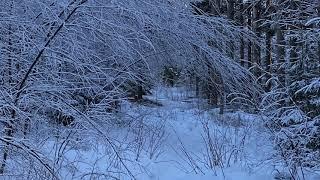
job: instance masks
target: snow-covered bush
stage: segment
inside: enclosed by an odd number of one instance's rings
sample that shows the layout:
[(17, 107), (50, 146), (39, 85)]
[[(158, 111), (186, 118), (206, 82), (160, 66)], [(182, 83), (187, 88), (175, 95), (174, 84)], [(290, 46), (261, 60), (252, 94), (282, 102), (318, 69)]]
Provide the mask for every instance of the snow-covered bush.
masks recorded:
[(274, 142), (277, 158), (274, 160), (279, 160), (285, 164), (288, 168), (293, 177), (298, 176), (298, 171), (303, 170), (305, 168), (309, 168), (313, 170), (318, 170), (320, 154), (319, 155), (320, 131), (319, 121), (320, 115), (319, 110), (320, 106), (313, 103), (319, 96), (319, 78), (313, 78), (309, 80), (303, 80), (299, 82), (294, 82), (291, 87), (290, 91), (280, 92), (284, 89), (278, 89), (271, 92), (266, 95), (265, 102), (268, 101), (264, 106), (265, 114), (269, 117), (270, 121), (266, 124), (274, 134)]

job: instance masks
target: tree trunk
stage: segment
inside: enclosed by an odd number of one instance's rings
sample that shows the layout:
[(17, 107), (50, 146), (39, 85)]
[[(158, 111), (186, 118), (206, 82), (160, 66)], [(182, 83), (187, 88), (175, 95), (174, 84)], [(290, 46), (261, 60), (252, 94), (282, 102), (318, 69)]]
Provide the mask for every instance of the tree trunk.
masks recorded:
[(266, 84), (266, 91), (270, 91), (272, 86), (272, 82), (268, 82), (270, 80), (272, 73), (272, 67), (271, 67), (273, 63), (272, 60), (272, 37), (273, 37), (271, 32), (269, 31), (267, 32), (266, 33), (266, 41), (265, 39), (266, 45), (266, 54), (265, 58), (266, 74), (266, 81), (269, 84)]
[[(243, 38), (244, 37), (241, 37), (240, 42), (240, 63), (242, 67), (245, 67), (245, 42)], [(237, 2), (241, 4), (239, 4), (239, 9), (240, 13), (238, 17), (239, 17), (239, 24), (240, 26), (244, 26), (245, 25), (244, 18), (243, 14), (240, 12), (243, 12), (244, 8), (243, 3), (241, 2)]]
[(221, 10), (221, 0), (215, 0), (215, 7), (214, 7), (217, 13), (217, 15), (220, 15), (222, 13)]
[(234, 11), (235, 4), (235, 0), (229, 0), (228, 3), (228, 8), (227, 6), (228, 10), (228, 18), (232, 20), (234, 20), (235, 10)]
[[(270, 81), (270, 78), (272, 78), (272, 74), (273, 72), (272, 67), (273, 63), (272, 56), (272, 50), (273, 52), (272, 46), (273, 30), (270, 28), (272, 27), (268, 27), (266, 31), (265, 38), (266, 47), (265, 60), (265, 64), (264, 62), (266, 69), (266, 90), (267, 92), (271, 90), (272, 86), (272, 81)], [(271, 0), (267, 0), (266, 3), (266, 8), (269, 12), (269, 10), (272, 5), (272, 1)], [(269, 20), (270, 20), (270, 18), (266, 19)], [(269, 15), (269, 14), (270, 13), (266, 14)]]
[(199, 88), (199, 84), (200, 80), (198, 76), (196, 75), (195, 79), (196, 83), (195, 81), (196, 91), (196, 97), (199, 97), (200, 93)]
[[(253, 55), (252, 59), (255, 67), (253, 72), (258, 79), (260, 83), (261, 81), (261, 77), (260, 79), (261, 73), (260, 69), (261, 61), (261, 49), (257, 43), (258, 42), (254, 42), (252, 47), (253, 49)], [(259, 39), (261, 37), (261, 33), (258, 29), (258, 22), (260, 19), (260, 9), (259, 11), (260, 5), (260, 1), (255, 3), (253, 7), (253, 20), (252, 24), (253, 30), (256, 34)]]
[[(229, 0), (228, 3), (228, 7), (227, 5), (228, 11), (228, 18), (233, 21), (234, 20), (235, 12), (234, 8), (235, 4), (235, 0)], [(232, 40), (229, 43), (229, 50), (228, 48), (230, 58), (235, 59), (234, 44)]]
[(137, 100), (142, 100), (143, 98), (143, 87), (140, 85), (138, 85), (137, 98)]
[[(9, 151), (9, 145), (11, 144), (7, 143), (6, 143), (3, 149), (3, 154), (0, 170), (0, 175), (4, 173), (6, 164), (7, 162)], [(4, 131), (5, 129), (5, 136), (4, 138), (8, 141), (10, 141), (13, 137), (13, 125), (12, 127), (13, 120), (10, 120), (10, 121), (6, 123), (5, 127)], [(15, 113), (13, 112), (12, 112), (13, 114)]]
[[(289, 41), (290, 49), (290, 64), (291, 66), (297, 64), (299, 59), (298, 60), (299, 56), (297, 52), (299, 48), (298, 46), (297, 37), (291, 37)], [(294, 76), (297, 72), (292, 72)]]
[(220, 88), (220, 103), (219, 114), (224, 114), (225, 107), (226, 101), (226, 95), (224, 91), (225, 90), (224, 87), (224, 83), (220, 74), (220, 79), (221, 83)]
[[(318, 64), (320, 64), (320, 40), (318, 40), (318, 54), (317, 52), (318, 56)], [(319, 18), (320, 16), (320, 0), (318, 0), (317, 14)], [(318, 72), (320, 72), (320, 66), (318, 66)], [(318, 28), (320, 28), (320, 24), (319, 23)]]
[(245, 48), (245, 40), (244, 42), (243, 38), (241, 38), (240, 43), (240, 63), (242, 67), (245, 67), (245, 50), (244, 52)]
[(277, 55), (276, 54), (277, 58), (278, 68), (277, 70), (279, 81), (282, 85), (285, 85), (285, 73), (284, 69), (285, 61), (285, 43), (284, 34), (280, 26), (281, 25), (277, 25), (276, 32), (276, 37), (277, 45), (276, 43), (277, 53), (276, 51)]
[[(248, 64), (248, 68), (251, 68), (252, 66), (252, 43), (249, 39), (248, 43), (247, 52)], [(251, 13), (251, 9), (248, 9), (247, 12), (247, 28), (250, 29), (251, 29), (252, 24)]]

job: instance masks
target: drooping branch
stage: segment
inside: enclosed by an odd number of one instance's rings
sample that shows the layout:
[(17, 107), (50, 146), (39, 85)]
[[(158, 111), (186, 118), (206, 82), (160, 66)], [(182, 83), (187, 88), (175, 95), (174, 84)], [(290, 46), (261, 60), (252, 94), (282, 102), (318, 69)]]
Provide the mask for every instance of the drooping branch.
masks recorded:
[[(36, 57), (31, 65), (24, 76), (19, 85), (16, 97), (14, 103), (17, 104), (21, 95), (22, 91), (25, 86), (25, 84), (31, 73), (34, 68), (40, 60), (44, 52), (50, 45), (50, 44), (57, 36), (62, 29), (65, 23), (67, 23), (72, 16), (73, 15), (74, 15), (76, 11), (81, 5), (85, 4), (88, 0), (82, 0), (69, 14), (66, 18), (60, 25), (53, 33), (48, 39), (45, 44), (38, 53)], [(74, 2), (69, 3), (72, 4), (74, 4)]]
[(27, 152), (30, 155), (40, 162), (40, 164), (44, 166), (50, 173), (56, 179), (58, 179), (54, 173), (54, 171), (50, 165), (43, 160), (37, 152), (30, 147), (22, 143), (23, 144), (18, 143), (14, 141), (9, 140), (5, 138), (1, 138), (0, 136), (0, 141), (5, 142), (3, 143), (9, 144), (17, 148)]

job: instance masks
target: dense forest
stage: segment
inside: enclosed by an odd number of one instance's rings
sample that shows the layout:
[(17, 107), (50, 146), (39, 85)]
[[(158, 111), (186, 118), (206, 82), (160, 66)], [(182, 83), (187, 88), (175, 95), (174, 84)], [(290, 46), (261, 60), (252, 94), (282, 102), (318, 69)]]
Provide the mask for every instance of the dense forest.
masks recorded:
[(124, 0), (0, 0), (0, 178), (13, 179), (179, 179), (257, 179), (262, 177), (281, 180), (320, 179), (320, 119), (320, 0)]

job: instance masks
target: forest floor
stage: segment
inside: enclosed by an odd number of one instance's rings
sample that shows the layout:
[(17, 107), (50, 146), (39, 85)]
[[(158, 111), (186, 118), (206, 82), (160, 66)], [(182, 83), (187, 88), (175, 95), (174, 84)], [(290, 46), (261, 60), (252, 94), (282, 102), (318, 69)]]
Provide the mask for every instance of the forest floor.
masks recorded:
[(161, 142), (161, 146), (156, 149), (158, 156), (150, 159), (148, 156), (142, 157), (139, 160), (146, 169), (147, 173), (143, 173), (137, 176), (137, 179), (174, 180), (222, 179), (233, 180), (268, 180), (273, 179), (276, 170), (271, 161), (272, 153), (272, 144), (270, 136), (263, 125), (261, 117), (256, 116), (240, 112), (226, 113), (223, 115), (218, 114), (218, 109), (203, 106), (204, 103), (183, 88), (169, 88), (161, 87), (154, 90), (152, 96), (146, 96), (146, 98), (162, 106), (157, 106), (147, 105), (131, 106), (130, 110), (132, 115), (145, 114), (143, 121), (147, 124), (162, 124), (165, 135)]
[[(129, 171), (138, 180), (268, 180), (277, 179), (288, 180), (284, 166), (277, 162), (274, 157), (274, 150), (271, 136), (263, 122), (263, 117), (238, 111), (234, 112), (228, 111), (220, 116), (218, 108), (205, 107), (201, 99), (195, 98), (192, 93), (184, 88), (175, 88), (160, 87), (153, 90), (153, 94), (145, 97), (144, 102), (125, 102), (122, 107), (122, 112), (128, 112), (125, 116), (119, 117), (119, 125), (105, 130), (108, 134), (109, 138), (115, 144), (126, 167), (114, 156), (109, 155), (113, 153), (103, 138), (97, 140), (92, 146), (85, 149), (75, 151), (71, 150), (65, 153), (63, 162), (66, 166), (62, 177), (68, 179), (104, 179), (102, 175), (104, 174), (115, 179), (132, 179), (121, 172)], [(318, 179), (310, 177), (305, 178), (312, 180)]]

